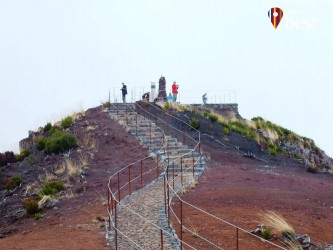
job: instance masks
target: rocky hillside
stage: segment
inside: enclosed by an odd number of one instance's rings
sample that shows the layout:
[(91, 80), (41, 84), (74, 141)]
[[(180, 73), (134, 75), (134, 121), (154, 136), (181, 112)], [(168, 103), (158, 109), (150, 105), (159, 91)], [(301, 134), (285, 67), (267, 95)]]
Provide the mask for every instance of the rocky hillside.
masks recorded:
[[(195, 127), (205, 133), (224, 137), (223, 143), (228, 144), (233, 137), (230, 135), (236, 133), (250, 139), (255, 142), (262, 152), (266, 152), (272, 156), (286, 156), (301, 161), (309, 172), (318, 173), (329, 173), (333, 174), (333, 159), (327, 156), (324, 151), (319, 148), (312, 139), (298, 135), (297, 133), (259, 117), (255, 117), (250, 120), (242, 118), (238, 111), (237, 104), (205, 105), (183, 105), (158, 103), (164, 109), (186, 119)], [(245, 147), (245, 153), (256, 155), (261, 154), (253, 144), (253, 148)], [(236, 148), (239, 145), (235, 144)]]

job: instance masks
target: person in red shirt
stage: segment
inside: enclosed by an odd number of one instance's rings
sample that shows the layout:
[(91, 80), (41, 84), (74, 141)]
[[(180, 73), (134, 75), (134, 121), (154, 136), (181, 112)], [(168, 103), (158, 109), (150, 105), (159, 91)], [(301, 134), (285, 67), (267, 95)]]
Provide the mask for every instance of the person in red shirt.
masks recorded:
[(173, 102), (176, 102), (177, 98), (178, 91), (179, 85), (177, 85), (175, 81), (174, 81), (172, 85), (172, 90), (173, 98)]

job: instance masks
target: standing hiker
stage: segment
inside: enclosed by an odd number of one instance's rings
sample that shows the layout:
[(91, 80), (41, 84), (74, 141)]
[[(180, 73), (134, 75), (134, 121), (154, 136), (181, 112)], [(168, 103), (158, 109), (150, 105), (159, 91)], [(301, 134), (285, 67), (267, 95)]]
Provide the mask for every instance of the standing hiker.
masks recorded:
[(123, 82), (122, 85), (123, 85), (121, 89), (122, 93), (122, 97), (123, 103), (126, 103), (127, 87)]
[(176, 102), (177, 98), (178, 91), (179, 85), (177, 85), (175, 81), (174, 81), (172, 85), (172, 90), (173, 98), (173, 102)]
[(207, 98), (208, 100), (207, 95), (207, 93), (206, 93), (202, 96), (203, 104), (206, 105), (207, 103)]

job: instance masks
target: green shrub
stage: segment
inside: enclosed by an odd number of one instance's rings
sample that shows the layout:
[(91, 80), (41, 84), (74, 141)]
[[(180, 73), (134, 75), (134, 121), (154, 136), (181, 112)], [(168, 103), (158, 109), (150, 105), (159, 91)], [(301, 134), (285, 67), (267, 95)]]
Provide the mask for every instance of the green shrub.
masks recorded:
[(16, 159), (17, 162), (18, 160), (18, 162), (22, 161), (28, 156), (31, 154), (31, 151), (26, 149), (24, 150), (19, 154), (15, 155)]
[(268, 145), (268, 153), (273, 156), (275, 156), (283, 151), (281, 149), (276, 143), (273, 142), (270, 142)]
[(51, 123), (47, 123), (44, 127), (43, 129), (44, 133), (50, 131), (51, 127), (52, 129), (52, 124)]
[(265, 239), (270, 239), (271, 237), (271, 233), (269, 229), (268, 228), (264, 228), (261, 233), (261, 236)]
[(73, 120), (74, 119), (70, 116), (65, 117), (67, 118), (62, 119), (61, 123), (61, 127), (65, 129), (66, 129), (72, 126)]
[(245, 135), (249, 138), (254, 139), (256, 136), (256, 132), (250, 129), (248, 129), (245, 131)]
[(18, 187), (22, 182), (23, 180), (24, 179), (20, 176), (12, 176), (11, 178), (15, 183)]
[(208, 118), (214, 123), (214, 122), (218, 121), (218, 116), (215, 114), (210, 114), (212, 113), (208, 114)]
[(5, 166), (9, 163), (13, 163), (16, 162), (16, 158), (15, 154), (11, 151), (7, 151), (3, 153), (0, 153), (0, 166)]
[(40, 213), (35, 213), (34, 217), (36, 221), (37, 220), (38, 220), (42, 218), (42, 214)]
[(231, 130), (227, 127), (224, 127), (223, 130), (223, 134), (225, 135), (229, 135), (230, 131)]
[(4, 181), (4, 185), (6, 189), (12, 189), (18, 186), (22, 183), (23, 180), (21, 176), (13, 176), (9, 178)]
[(203, 112), (202, 116), (206, 118), (208, 118), (209, 113), (205, 111), (206, 112)]
[(64, 185), (61, 181), (57, 180), (53, 180), (55, 181), (48, 182), (44, 184), (43, 188), (39, 191), (39, 195), (41, 196), (46, 195), (54, 195), (58, 193), (62, 190), (64, 190)]
[(251, 120), (256, 122), (259, 121), (264, 121), (264, 119), (262, 117), (258, 116), (257, 117), (253, 117)]
[(168, 102), (166, 102), (163, 107), (162, 109), (165, 111), (169, 110), (171, 108), (171, 104)]
[(102, 103), (103, 108), (109, 108), (109, 110), (111, 106), (111, 102), (109, 101), (105, 101), (107, 102)]
[(38, 203), (35, 199), (31, 198), (30, 198), (26, 200), (25, 200), (23, 204), (23, 208), (25, 209), (28, 214), (33, 214), (37, 213), (39, 209), (38, 204)]
[(52, 153), (56, 154), (60, 153), (65, 152), (76, 147), (77, 147), (77, 143), (76, 139), (73, 135), (69, 134), (61, 133), (56, 133), (56, 134), (46, 140), (45, 147), (45, 152), (48, 154), (52, 154)]
[(189, 124), (192, 128), (197, 129), (199, 129), (200, 125), (200, 123), (198, 119), (194, 118), (192, 118), (189, 122)]
[(40, 137), (39, 137), (36, 143), (36, 146), (39, 151), (43, 150), (45, 149), (46, 141), (47, 143), (47, 138), (42, 136)]
[(61, 132), (58, 127), (54, 126), (53, 125), (49, 131), (49, 134), (52, 135), (56, 134), (57, 132)]

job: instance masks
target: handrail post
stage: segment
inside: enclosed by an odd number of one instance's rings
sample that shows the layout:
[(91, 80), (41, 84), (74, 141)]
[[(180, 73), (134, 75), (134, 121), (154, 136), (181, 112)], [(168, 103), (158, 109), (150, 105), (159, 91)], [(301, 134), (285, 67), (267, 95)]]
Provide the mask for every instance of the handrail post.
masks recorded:
[(116, 250), (118, 249), (117, 246), (118, 246), (117, 242), (118, 244), (117, 239), (117, 202), (115, 199), (115, 246)]
[(174, 160), (173, 162), (173, 169), (172, 173), (173, 179), (172, 177), (173, 183), (173, 191), (175, 189), (174, 184), (175, 175), (174, 174)]
[[(113, 195), (111, 191), (111, 210), (113, 214), (113, 211), (114, 209), (113, 209)], [(111, 190), (112, 191), (112, 190)]]
[(166, 177), (164, 174), (164, 207), (165, 213), (167, 213), (166, 204)]
[(136, 114), (136, 137), (137, 135), (138, 130), (137, 132), (138, 129), (138, 114)]
[(195, 165), (194, 154), (192, 150), (192, 154), (193, 168), (193, 178), (195, 174)]
[(182, 249), (182, 242), (183, 236), (182, 238), (183, 232), (183, 212), (182, 205), (182, 201), (180, 198), (180, 224), (181, 222), (180, 227), (181, 225), (180, 230), (180, 245), (181, 245), (180, 249)]
[(143, 186), (143, 162), (141, 159), (141, 189)]
[(161, 250), (163, 250), (163, 233), (162, 229), (160, 229), (161, 241)]
[(109, 184), (107, 188), (108, 198), (108, 218), (109, 216), (108, 221), (108, 227), (110, 230), (111, 226), (111, 222), (110, 207), (110, 195)]
[(131, 164), (128, 169), (129, 169), (129, 178), (128, 182), (129, 188), (129, 195), (131, 195)]
[(170, 194), (169, 187), (169, 183), (167, 183), (167, 200), (168, 214), (167, 213), (168, 217), (168, 225), (170, 225), (170, 196), (169, 192)]
[(183, 187), (183, 174), (182, 165), (183, 157), (181, 157), (180, 161), (181, 159), (181, 187)]
[(149, 121), (149, 132), (150, 136), (149, 134), (150, 138), (150, 148), (151, 146), (152, 140), (152, 136), (151, 132), (152, 134), (151, 127), (151, 121)]
[(156, 165), (157, 171), (157, 177), (158, 179), (159, 171), (159, 154), (157, 154), (157, 167)]
[(121, 198), (120, 193), (120, 176), (118, 171), (118, 201), (120, 201), (120, 196)]
[(238, 245), (239, 241), (238, 243), (239, 238), (239, 234), (237, 226), (236, 229), (236, 249), (238, 250), (239, 248), (239, 243)]

